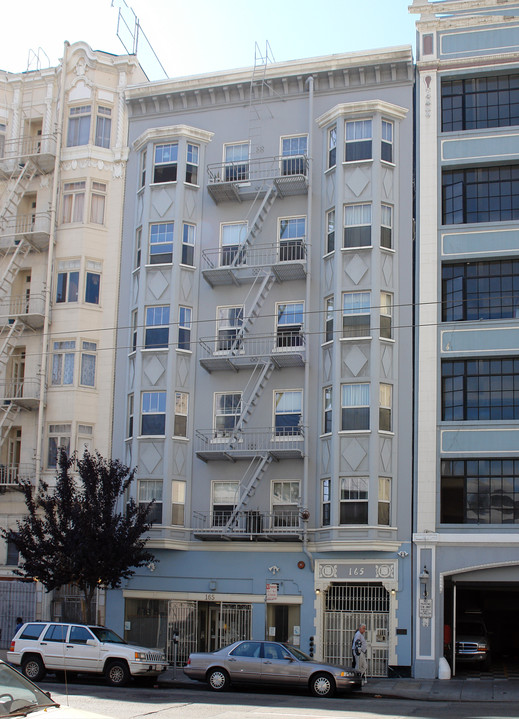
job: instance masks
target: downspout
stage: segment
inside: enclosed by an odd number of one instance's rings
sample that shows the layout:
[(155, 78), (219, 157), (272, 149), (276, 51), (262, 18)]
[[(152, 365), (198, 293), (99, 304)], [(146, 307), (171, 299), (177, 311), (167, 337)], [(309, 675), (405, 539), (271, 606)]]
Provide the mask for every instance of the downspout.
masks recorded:
[(40, 375), (40, 390), (38, 410), (38, 420), (36, 450), (36, 487), (41, 479), (41, 463), (43, 443), (43, 434), (45, 403), (45, 392), (49, 352), (49, 337), (51, 302), (51, 293), (54, 257), (54, 251), (56, 239), (56, 212), (59, 181), (59, 175), (65, 94), (66, 73), (69, 42), (65, 42), (63, 60), (61, 66), (62, 73), (58, 101), (59, 105), (56, 136), (56, 155), (54, 167), (50, 212), (50, 233), (48, 255), (45, 295), (44, 323), (42, 341), (42, 357)]
[[(311, 249), (312, 227), (312, 210), (313, 140), (314, 108), (314, 76), (309, 76), (305, 83), (309, 91), (308, 114), (308, 182), (307, 205), (307, 250), (306, 254), (307, 270), (305, 302), (307, 337), (311, 335), (308, 331), (308, 324), (310, 315), (308, 311), (311, 299), (311, 263), (312, 253)], [(309, 517), (308, 506), (309, 466), (308, 449), (310, 438), (305, 436), (305, 452), (303, 470), (302, 504), (303, 508), (302, 514), (303, 524), (303, 551), (309, 560), (311, 571), (314, 571), (315, 561), (308, 548), (308, 521)], [(310, 377), (309, 346), (307, 341), (306, 352), (305, 375), (303, 398), (303, 415), (307, 427), (310, 414)]]

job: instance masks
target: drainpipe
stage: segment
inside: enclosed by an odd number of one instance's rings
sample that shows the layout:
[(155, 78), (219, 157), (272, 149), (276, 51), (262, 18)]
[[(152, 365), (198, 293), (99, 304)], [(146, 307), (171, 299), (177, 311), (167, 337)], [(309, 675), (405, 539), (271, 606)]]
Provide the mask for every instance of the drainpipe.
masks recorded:
[(43, 431), (45, 407), (45, 390), (48, 367), (50, 315), (51, 309), (51, 293), (55, 245), (56, 239), (56, 212), (59, 181), (59, 175), (63, 121), (64, 115), (66, 73), (69, 42), (65, 42), (63, 59), (61, 66), (61, 79), (58, 100), (59, 106), (56, 137), (56, 155), (54, 168), (50, 212), (50, 233), (48, 255), (45, 298), (44, 323), (42, 342), (42, 357), (40, 375), (40, 390), (38, 410), (38, 420), (36, 450), (36, 487), (41, 479), (41, 468), (43, 441)]
[[(306, 256), (307, 268), (306, 291), (305, 301), (307, 337), (309, 336), (308, 329), (309, 315), (308, 310), (311, 298), (311, 264), (312, 252), (308, 250), (308, 246), (311, 242), (312, 234), (312, 185), (313, 163), (312, 155), (313, 151), (314, 97), (314, 81), (313, 76), (309, 76), (305, 84), (309, 91), (308, 114), (308, 182), (307, 205), (307, 252)], [(303, 510), (302, 514), (303, 522), (303, 551), (310, 561), (310, 567), (313, 573), (315, 564), (314, 559), (308, 548), (308, 503), (309, 469), (308, 447), (310, 438), (305, 436), (305, 448), (302, 499)], [(303, 416), (307, 425), (310, 414), (310, 372), (309, 351), (307, 342), (303, 402)]]

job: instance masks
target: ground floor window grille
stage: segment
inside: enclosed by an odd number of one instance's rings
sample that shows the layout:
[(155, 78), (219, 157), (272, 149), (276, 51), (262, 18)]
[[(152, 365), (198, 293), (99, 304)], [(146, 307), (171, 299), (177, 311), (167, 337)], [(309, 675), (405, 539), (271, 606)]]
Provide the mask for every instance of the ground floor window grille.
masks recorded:
[(335, 664), (352, 663), (351, 648), (355, 632), (361, 623), (366, 624), (366, 637), (368, 644), (368, 676), (387, 676), (388, 666), (388, 641), (389, 593), (382, 585), (366, 583), (360, 585), (338, 584), (330, 586), (325, 593), (323, 645), (323, 661)]

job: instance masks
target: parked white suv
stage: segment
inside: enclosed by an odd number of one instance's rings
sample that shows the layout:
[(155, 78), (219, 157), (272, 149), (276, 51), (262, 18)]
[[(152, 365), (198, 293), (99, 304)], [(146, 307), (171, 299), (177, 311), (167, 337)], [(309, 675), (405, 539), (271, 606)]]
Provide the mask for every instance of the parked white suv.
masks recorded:
[(31, 622), (23, 625), (16, 633), (11, 643), (7, 656), (8, 661), (16, 666), (21, 666), (22, 673), (33, 681), (41, 681), (48, 670), (59, 675), (65, 671), (72, 673), (87, 673), (104, 675), (108, 683), (113, 686), (122, 686), (128, 683), (131, 677), (146, 677), (155, 678), (167, 668), (167, 662), (163, 651), (131, 645), (127, 643), (111, 630), (101, 626), (73, 624), (57, 622)]

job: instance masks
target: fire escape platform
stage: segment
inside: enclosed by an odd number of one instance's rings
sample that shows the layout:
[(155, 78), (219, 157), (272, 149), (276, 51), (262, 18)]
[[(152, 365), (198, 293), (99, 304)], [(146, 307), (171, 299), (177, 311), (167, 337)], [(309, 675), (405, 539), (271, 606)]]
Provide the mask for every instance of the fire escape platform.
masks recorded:
[(258, 455), (267, 454), (277, 461), (285, 459), (302, 459), (305, 454), (305, 442), (303, 433), (297, 433), (277, 435), (273, 428), (267, 434), (256, 431), (249, 431), (245, 430), (235, 436), (218, 436), (222, 434), (214, 430), (196, 430), (196, 455), (204, 461), (227, 461), (234, 462), (242, 460), (250, 460), (258, 457)]

